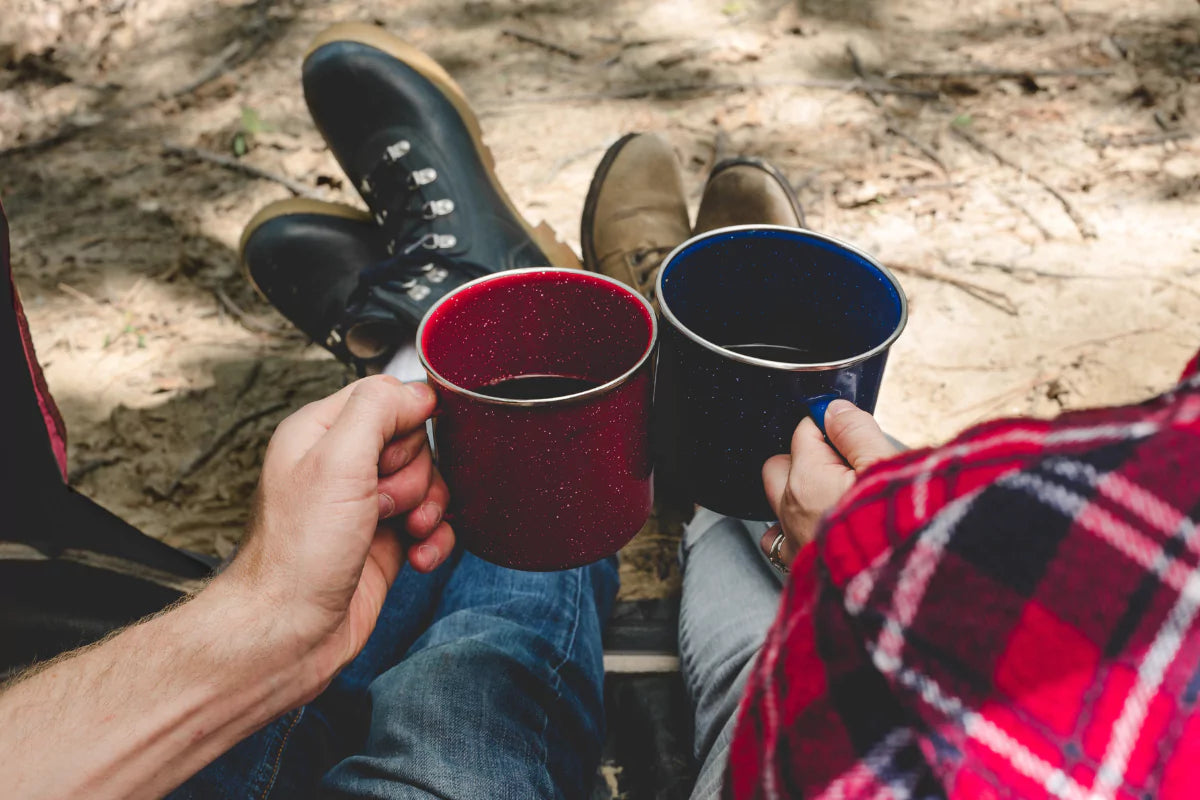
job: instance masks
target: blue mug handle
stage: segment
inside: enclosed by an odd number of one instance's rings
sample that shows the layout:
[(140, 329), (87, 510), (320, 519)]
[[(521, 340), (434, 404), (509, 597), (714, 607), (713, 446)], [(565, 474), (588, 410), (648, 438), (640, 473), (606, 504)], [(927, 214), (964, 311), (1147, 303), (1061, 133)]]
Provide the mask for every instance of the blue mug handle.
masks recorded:
[(826, 436), (827, 443), (828, 439), (825, 428), (825, 416), (827, 408), (831, 402), (841, 397), (836, 393), (820, 395), (806, 400), (810, 415), (822, 434)]

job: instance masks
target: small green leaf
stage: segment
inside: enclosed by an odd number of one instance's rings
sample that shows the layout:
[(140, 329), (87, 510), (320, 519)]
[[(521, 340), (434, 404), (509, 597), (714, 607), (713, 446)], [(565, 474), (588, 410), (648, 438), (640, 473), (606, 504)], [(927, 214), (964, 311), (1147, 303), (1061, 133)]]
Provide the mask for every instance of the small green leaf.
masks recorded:
[(232, 142), (232, 150), (234, 155), (239, 158), (246, 154), (248, 151), (248, 147), (245, 135), (240, 133), (234, 135)]
[(964, 128), (970, 126), (972, 123), (973, 119), (971, 115), (967, 113), (962, 113), (955, 117), (952, 124), (956, 127)]
[(242, 130), (246, 133), (253, 134), (261, 132), (265, 130), (265, 126), (258, 114), (254, 109), (247, 107), (243, 107), (241, 113), (241, 124)]
[(721, 13), (727, 16), (734, 16), (743, 13), (745, 10), (745, 4), (739, 0), (729, 0), (721, 9)]
[(146, 347), (145, 338), (143, 334), (138, 334), (137, 339), (137, 346), (139, 349), (143, 349)]

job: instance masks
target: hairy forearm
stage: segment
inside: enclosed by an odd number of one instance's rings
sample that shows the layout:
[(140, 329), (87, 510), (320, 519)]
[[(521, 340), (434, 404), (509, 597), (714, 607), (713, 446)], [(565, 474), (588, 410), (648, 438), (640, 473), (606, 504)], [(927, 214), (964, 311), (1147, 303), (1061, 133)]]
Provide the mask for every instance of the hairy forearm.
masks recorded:
[(323, 679), (307, 667), (303, 655), (277, 646), (283, 640), (277, 615), (267, 614), (217, 580), (194, 598), (94, 646), (57, 661), (19, 681), (0, 694), (0, 797), (41, 798), (134, 798), (162, 796), (247, 735), (285, 711), (304, 702), (319, 690)]

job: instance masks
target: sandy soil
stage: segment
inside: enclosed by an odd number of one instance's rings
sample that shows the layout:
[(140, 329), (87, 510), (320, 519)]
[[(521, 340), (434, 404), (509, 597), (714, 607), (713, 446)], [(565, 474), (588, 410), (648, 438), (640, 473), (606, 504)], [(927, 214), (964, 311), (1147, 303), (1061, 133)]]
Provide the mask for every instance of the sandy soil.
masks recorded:
[[(75, 485), (151, 535), (201, 551), (227, 554), (241, 533), (262, 452), (273, 425), (295, 407), (343, 385), (349, 375), (257, 298), (239, 273), (236, 250), (240, 229), (259, 206), (290, 194), (281, 184), (164, 153), (165, 145), (206, 148), (298, 182), (322, 197), (358, 203), (307, 117), (297, 75), (308, 40), (325, 26), (346, 19), (373, 21), (425, 48), (460, 81), (478, 108), (507, 187), (532, 219), (545, 218), (575, 246), (586, 185), (605, 146), (627, 130), (655, 130), (670, 138), (685, 166), (693, 205), (714, 157), (742, 152), (774, 159), (796, 185), (813, 227), (858, 243), (898, 270), (911, 302), (910, 326), (894, 350), (878, 412), (887, 429), (913, 446), (937, 442), (982, 419), (1133, 401), (1169, 387), (1200, 339), (1200, 149), (1194, 136), (1200, 105), (1200, 10), (1192, 0), (1125, 3), (1114, 0), (625, 0), (443, 1), (0, 0), (0, 194), (11, 220), (15, 269), (42, 362), (70, 429)], [(626, 595), (661, 594), (674, 586), (675, 515), (629, 551)]]

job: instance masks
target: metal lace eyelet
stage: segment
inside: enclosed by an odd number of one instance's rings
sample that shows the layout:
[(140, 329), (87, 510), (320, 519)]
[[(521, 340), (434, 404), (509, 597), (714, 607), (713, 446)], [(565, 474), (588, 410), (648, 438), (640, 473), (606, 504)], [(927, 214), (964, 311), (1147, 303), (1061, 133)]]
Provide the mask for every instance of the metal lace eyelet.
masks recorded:
[(431, 293), (431, 289), (427, 286), (418, 284), (408, 290), (407, 294), (412, 299), (419, 302), (427, 297)]
[(436, 267), (428, 272), (426, 279), (427, 279), (429, 283), (436, 284), (444, 282), (449, 275), (449, 271), (447, 269), (440, 267)]
[(405, 291), (409, 290), (417, 284), (417, 280), (414, 278), (408, 278), (400, 283), (399, 288)]
[(456, 246), (457, 242), (457, 238), (452, 234), (438, 234), (432, 233), (426, 235), (422, 241), (422, 246), (428, 249), (434, 250), (441, 249), (450, 249)]
[(386, 158), (390, 161), (394, 162), (405, 156), (411, 149), (410, 143), (406, 140), (399, 140), (386, 148), (385, 152)]
[(368, 178), (364, 176), (360, 183), (360, 192), (364, 195), (369, 195), (372, 190), (372, 186)]
[(333, 328), (329, 333), (325, 341), (326, 346), (333, 347), (341, 343), (343, 340), (337, 328)]
[(447, 215), (453, 212), (455, 207), (453, 200), (447, 198), (428, 201), (423, 205), (423, 217), (427, 220), (431, 220), (437, 217)]
[(388, 214), (386, 208), (375, 214), (374, 218), (377, 224), (382, 226), (388, 217)]
[(419, 268), (420, 273), (429, 273), (436, 266), (432, 263), (426, 263)]
[(411, 188), (416, 188), (434, 182), (438, 176), (436, 169), (432, 167), (426, 167), (412, 172), (409, 180)]

